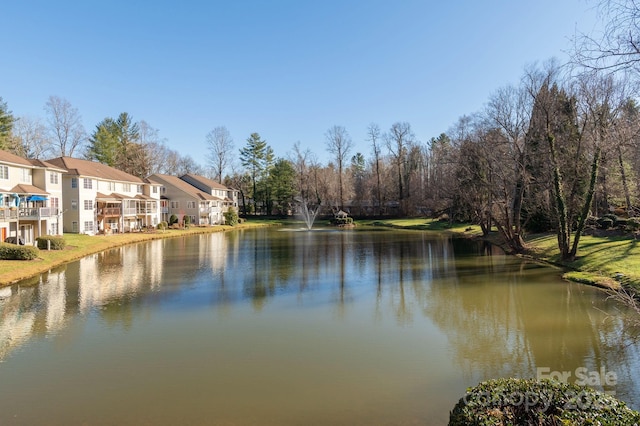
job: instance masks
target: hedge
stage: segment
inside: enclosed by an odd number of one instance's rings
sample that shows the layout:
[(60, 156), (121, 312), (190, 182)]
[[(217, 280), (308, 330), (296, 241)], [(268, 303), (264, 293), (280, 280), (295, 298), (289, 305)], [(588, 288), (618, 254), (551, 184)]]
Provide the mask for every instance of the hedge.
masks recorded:
[(38, 257), (39, 252), (38, 248), (33, 246), (19, 245), (7, 243), (0, 243), (0, 260), (32, 260)]
[(66, 242), (62, 236), (45, 235), (37, 238), (37, 247), (42, 250), (47, 250), (48, 246), (47, 242), (50, 242), (50, 250), (63, 250), (66, 246)]
[(585, 387), (544, 379), (540, 381), (508, 378), (485, 381), (470, 389), (459, 401), (450, 413), (449, 426), (530, 425), (550, 426), (555, 425), (633, 425), (640, 424), (640, 413), (629, 408), (622, 402), (610, 395)]

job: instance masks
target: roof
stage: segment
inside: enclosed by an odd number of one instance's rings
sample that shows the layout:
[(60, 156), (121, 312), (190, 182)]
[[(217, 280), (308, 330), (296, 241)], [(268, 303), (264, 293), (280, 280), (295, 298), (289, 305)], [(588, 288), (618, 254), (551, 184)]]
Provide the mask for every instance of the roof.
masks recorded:
[(40, 188), (37, 187), (32, 185), (24, 184), (20, 184), (15, 186), (14, 186), (9, 192), (20, 194), (34, 194), (49, 195), (49, 193)]
[(155, 174), (151, 176), (150, 175), (149, 179), (160, 183), (166, 186), (169, 185), (195, 198), (205, 201), (216, 200), (220, 199), (202, 191), (185, 181), (175, 176), (159, 174)]
[(4, 163), (8, 163), (12, 164), (25, 166), (29, 167), (33, 167), (33, 164), (29, 160), (14, 154), (7, 151), (0, 150), (0, 162)]
[(106, 180), (136, 183), (146, 183), (140, 178), (104, 164), (92, 161), (69, 157), (59, 157), (48, 160), (46, 162), (67, 170), (67, 174), (72, 175), (96, 178)]
[(42, 160), (36, 159), (27, 159), (19, 156), (8, 151), (0, 150), (0, 162), (8, 164), (23, 166), (31, 168), (35, 167), (42, 168), (47, 168), (56, 169), (62, 172), (67, 171), (63, 168), (60, 168), (55, 165)]
[(211, 179), (198, 175), (189, 173), (180, 177), (181, 180), (187, 177), (193, 180), (213, 189), (224, 190), (228, 192), (229, 188)]
[(66, 172), (66, 169), (58, 167), (53, 164), (43, 160), (35, 159), (29, 159), (28, 161), (33, 165), (37, 167), (52, 169), (53, 169), (60, 172)]

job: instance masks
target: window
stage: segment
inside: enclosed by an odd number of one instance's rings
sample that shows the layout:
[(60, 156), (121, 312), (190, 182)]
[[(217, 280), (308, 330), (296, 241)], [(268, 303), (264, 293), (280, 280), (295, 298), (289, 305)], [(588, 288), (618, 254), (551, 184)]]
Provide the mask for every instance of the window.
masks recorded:
[(83, 181), (83, 188), (86, 189), (92, 189), (92, 180), (88, 178), (84, 178)]
[(166, 187), (162, 186), (164, 187), (161, 187), (161, 194), (165, 194), (166, 192)]
[(175, 201), (171, 201), (171, 208), (174, 209), (178, 209), (179, 207), (179, 202)]
[(51, 226), (50, 235), (58, 235), (58, 224), (56, 223), (51, 223)]
[(71, 200), (71, 209), (73, 210), (77, 210), (78, 208), (78, 204), (77, 200)]
[(73, 221), (72, 224), (72, 232), (74, 233), (78, 233), (78, 223), (77, 221)]
[(123, 184), (123, 191), (126, 192), (131, 192), (131, 186), (132, 185), (124, 183), (126, 184)]
[(0, 166), (0, 179), (9, 179), (8, 166)]
[(26, 183), (31, 183), (31, 170), (29, 169), (21, 169), (21, 174), (20, 179), (21, 177), (21, 182)]
[(50, 200), (50, 205), (52, 213), (52, 214), (57, 215), (59, 211), (59, 198), (55, 197), (52, 197)]
[(107, 184), (107, 189), (110, 191), (115, 191), (116, 186), (115, 182), (108, 181)]
[(56, 172), (50, 172), (50, 183), (53, 184), (58, 184), (59, 182), (59, 174)]
[(91, 200), (84, 200), (84, 210), (93, 210), (93, 201)]
[(155, 186), (152, 187), (152, 192), (155, 194), (159, 193), (158, 192), (158, 188)]
[(84, 224), (84, 232), (93, 232), (94, 228), (94, 222), (92, 221), (85, 221)]
[(196, 202), (194, 201), (187, 201), (187, 208), (190, 209), (195, 209), (196, 207)]
[(71, 188), (78, 188), (78, 179), (76, 178), (72, 178), (71, 181)]
[(137, 193), (142, 194), (143, 192), (143, 186), (141, 185), (137, 185)]

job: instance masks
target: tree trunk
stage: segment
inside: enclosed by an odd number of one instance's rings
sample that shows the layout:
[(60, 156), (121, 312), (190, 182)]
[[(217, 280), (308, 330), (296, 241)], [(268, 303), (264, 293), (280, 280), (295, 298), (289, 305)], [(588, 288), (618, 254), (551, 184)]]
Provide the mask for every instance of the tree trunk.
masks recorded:
[(620, 168), (621, 176), (622, 183), (624, 192), (627, 211), (629, 217), (635, 217), (633, 207), (631, 203), (631, 198), (627, 178), (624, 165), (623, 158), (622, 148), (619, 144), (618, 149), (618, 160)]
[(566, 259), (569, 255), (570, 238), (565, 199), (562, 187), (562, 180), (561, 175), (557, 161), (554, 136), (549, 131), (547, 138), (550, 150), (553, 173), (553, 186), (555, 202), (556, 217), (558, 228), (557, 232), (558, 242), (558, 246), (560, 250), (562, 259)]
[(377, 185), (377, 192), (378, 212), (378, 216), (382, 216), (382, 208), (381, 187), (381, 183), (379, 167), (379, 160), (376, 160), (376, 165)]
[(586, 196), (574, 238), (572, 248), (565, 260), (574, 260), (577, 254), (579, 241), (585, 225), (587, 216), (588, 216), (592, 199), (595, 191), (595, 186), (597, 178), (599, 162), (601, 153), (601, 149), (598, 145), (595, 150), (591, 170), (591, 175), (589, 187)]

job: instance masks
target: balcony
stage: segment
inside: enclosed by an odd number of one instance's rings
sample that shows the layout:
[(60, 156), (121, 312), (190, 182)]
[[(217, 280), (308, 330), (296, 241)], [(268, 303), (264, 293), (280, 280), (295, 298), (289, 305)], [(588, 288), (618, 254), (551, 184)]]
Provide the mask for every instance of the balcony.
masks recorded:
[(0, 208), (0, 221), (5, 221), (14, 220), (18, 219), (18, 209)]
[(97, 211), (97, 215), (100, 216), (114, 216), (118, 217), (121, 216), (122, 211), (120, 207), (107, 207), (103, 208), (98, 208)]
[(51, 217), (55, 217), (58, 213), (58, 209), (50, 207), (37, 207), (33, 208), (0, 208), (0, 221), (19, 220), (38, 220)]

